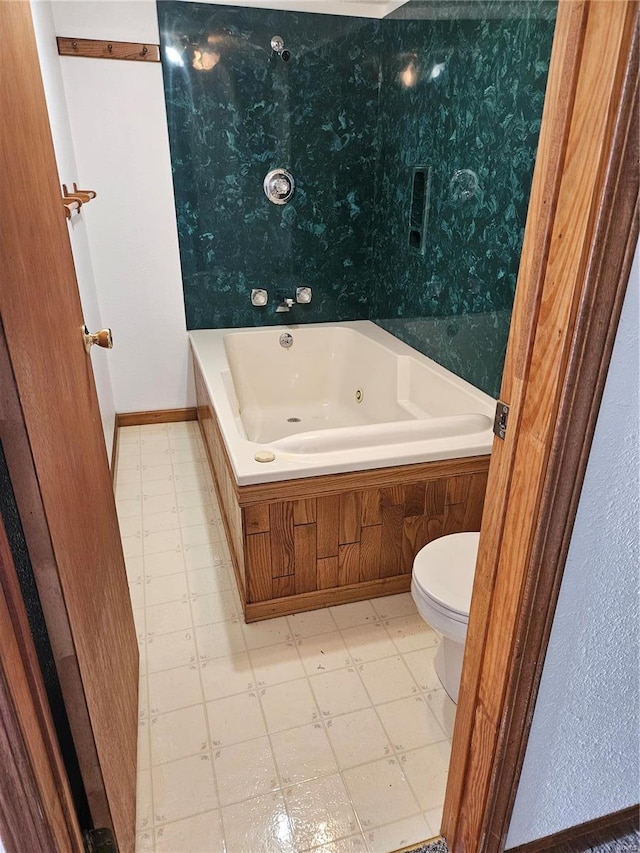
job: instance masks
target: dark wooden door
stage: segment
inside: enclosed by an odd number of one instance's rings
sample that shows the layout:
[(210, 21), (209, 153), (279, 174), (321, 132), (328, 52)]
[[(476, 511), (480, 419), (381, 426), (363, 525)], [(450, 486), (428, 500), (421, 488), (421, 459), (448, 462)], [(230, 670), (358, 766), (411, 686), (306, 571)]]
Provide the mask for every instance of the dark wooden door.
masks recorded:
[(58, 637), (56, 662), (94, 821), (112, 825), (121, 853), (134, 850), (137, 713), (138, 654), (112, 488), (90, 358), (84, 349), (81, 334), (83, 319), (57, 172), (28, 2), (0, 2), (0, 145), (2, 220), (0, 231), (0, 313), (16, 394), (14, 425), (22, 422), (30, 454), (14, 453), (8, 464), (26, 529), (33, 526), (39, 505), (46, 528), (31, 536), (42, 552), (33, 559), (49, 633)]

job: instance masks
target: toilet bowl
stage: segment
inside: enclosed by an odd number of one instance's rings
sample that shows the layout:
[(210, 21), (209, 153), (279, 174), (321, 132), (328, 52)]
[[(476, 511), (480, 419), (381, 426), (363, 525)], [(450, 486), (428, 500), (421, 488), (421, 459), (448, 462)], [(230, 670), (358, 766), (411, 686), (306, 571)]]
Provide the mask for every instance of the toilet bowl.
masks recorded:
[(471, 598), (480, 533), (466, 532), (444, 536), (429, 543), (419, 551), (414, 560), (412, 574), (411, 593), (420, 615), (442, 637), (434, 662), (436, 673), (448, 695), (457, 703)]

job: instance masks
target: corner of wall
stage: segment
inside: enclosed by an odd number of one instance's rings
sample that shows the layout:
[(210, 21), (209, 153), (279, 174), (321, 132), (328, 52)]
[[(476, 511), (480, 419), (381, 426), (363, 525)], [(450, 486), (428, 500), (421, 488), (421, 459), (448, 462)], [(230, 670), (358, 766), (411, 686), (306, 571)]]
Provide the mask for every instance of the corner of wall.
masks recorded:
[[(48, 0), (32, 0), (31, 10), (46, 100), (60, 183), (70, 185), (79, 180), (57, 47), (52, 3)], [(69, 221), (70, 242), (74, 260), (77, 280), (85, 321), (89, 327), (97, 329), (103, 325), (85, 224), (83, 216), (79, 214)], [(115, 425), (115, 407), (109, 365), (104, 353), (100, 352), (92, 356), (92, 360), (107, 455), (110, 461)]]
[(640, 691), (638, 625), (640, 620), (638, 592), (640, 501), (638, 433), (639, 429), (639, 316), (640, 252), (637, 248), (604, 392), (572, 536), (521, 777), (507, 840), (507, 849), (613, 813), (637, 804), (640, 772), (640, 715), (637, 696)]

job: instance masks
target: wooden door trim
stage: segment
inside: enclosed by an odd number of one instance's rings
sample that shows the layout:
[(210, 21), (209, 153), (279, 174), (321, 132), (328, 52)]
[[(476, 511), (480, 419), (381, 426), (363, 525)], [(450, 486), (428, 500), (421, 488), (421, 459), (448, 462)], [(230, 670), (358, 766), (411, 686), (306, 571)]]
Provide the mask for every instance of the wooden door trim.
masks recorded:
[(96, 826), (112, 827), (112, 822), (85, 697), (75, 646), (71, 632), (60, 579), (24, 417), (2, 323), (0, 317), (0, 400), (3, 416), (0, 420), (0, 441), (2, 445), (38, 593), (75, 748), (83, 783), (91, 802), (91, 815)]
[(512, 407), (507, 441), (494, 443), (449, 778), (441, 828), (453, 853), (500, 853), (504, 846), (524, 756), (563, 570), (638, 231), (637, 106), (637, 2), (607, 4), (596, 0), (560, 0), (544, 114), (501, 396)]
[(0, 836), (8, 853), (18, 853), (22, 850), (41, 850), (45, 853), (83, 850), (83, 842), (61, 753), (59, 748), (15, 567), (2, 518), (0, 518), (0, 633), (2, 652), (0, 659), (0, 765), (3, 769), (3, 783), (0, 787)]

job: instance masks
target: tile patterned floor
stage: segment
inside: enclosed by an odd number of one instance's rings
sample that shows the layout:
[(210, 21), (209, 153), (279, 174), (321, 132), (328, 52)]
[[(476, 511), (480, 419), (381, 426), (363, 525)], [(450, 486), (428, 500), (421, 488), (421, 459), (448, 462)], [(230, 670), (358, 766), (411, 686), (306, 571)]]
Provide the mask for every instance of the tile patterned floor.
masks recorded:
[(215, 493), (196, 423), (184, 423), (120, 429), (116, 497), (141, 656), (138, 775), (137, 851), (164, 853), (303, 853), (385, 853), (433, 836), (439, 827), (455, 708), (440, 686), (432, 666), (438, 639), (419, 617), (408, 593), (244, 625)]

